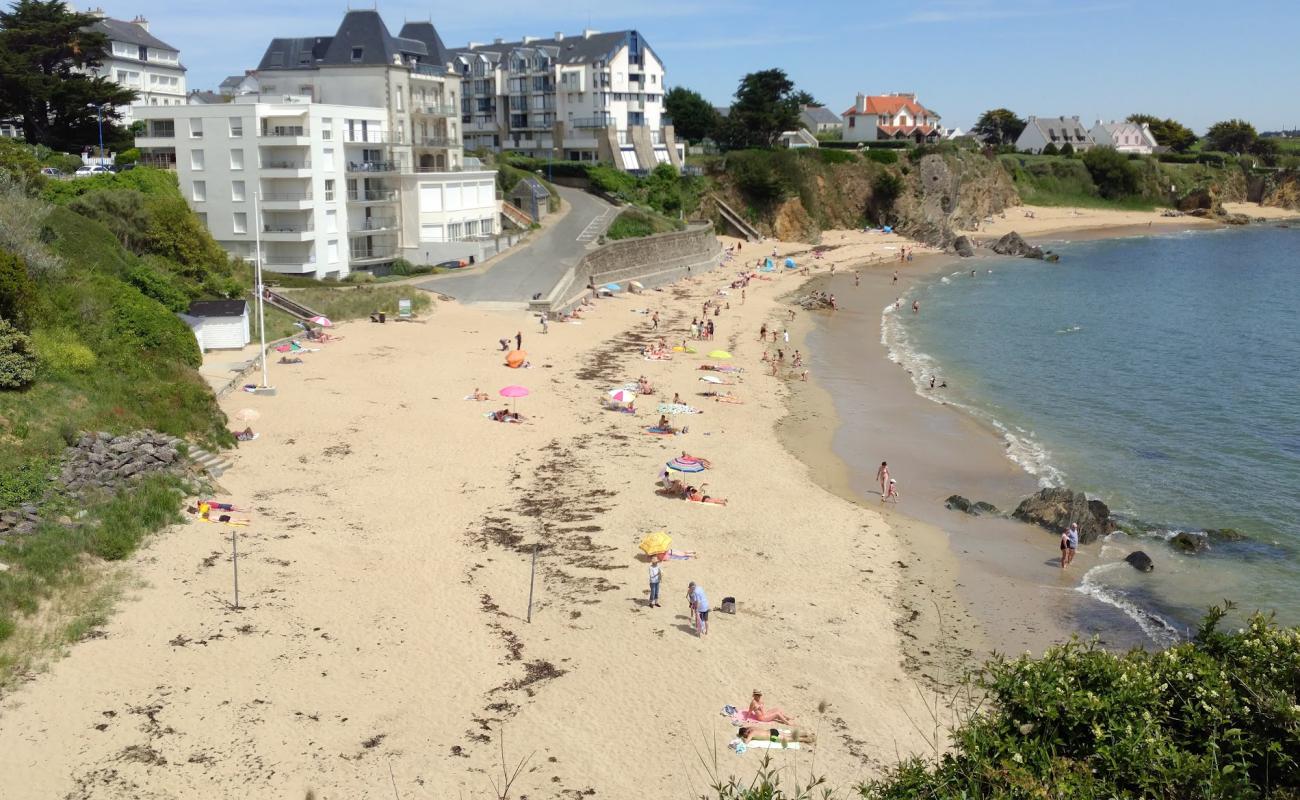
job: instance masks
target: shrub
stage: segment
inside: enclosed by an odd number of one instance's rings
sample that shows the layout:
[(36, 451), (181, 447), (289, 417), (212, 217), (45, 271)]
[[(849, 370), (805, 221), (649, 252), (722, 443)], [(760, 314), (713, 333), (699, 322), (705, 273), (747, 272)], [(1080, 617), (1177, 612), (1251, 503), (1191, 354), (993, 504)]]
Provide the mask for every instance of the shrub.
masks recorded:
[(1054, 142), (1049, 142), (1041, 151), (1041, 155), (1050, 156), (1055, 156), (1060, 154), (1060, 150)]
[(874, 148), (863, 151), (866, 158), (873, 162), (881, 164), (896, 164), (899, 160), (898, 153), (894, 150), (883, 150)]
[(884, 225), (891, 223), (893, 215), (894, 204), (905, 188), (902, 178), (890, 172), (882, 172), (873, 180), (867, 209), (869, 218), (877, 224)]
[[(819, 148), (810, 148), (801, 152), (813, 154), (821, 163), (829, 165), (856, 163), (858, 160), (855, 152), (848, 150), (827, 149)], [(889, 155), (894, 155), (891, 151)]]
[(1067, 142), (1062, 145), (1059, 152), (1061, 156), (1069, 158), (1074, 156), (1076, 151), (1072, 143)]
[(140, 152), (138, 148), (131, 148), (116, 154), (115, 163), (120, 165), (135, 164), (140, 159)]
[(44, 372), (56, 375), (64, 375), (88, 371), (96, 365), (97, 357), (93, 351), (81, 341), (73, 329), (62, 327), (36, 330), (32, 335), (33, 348)]
[(50, 482), (51, 461), (39, 458), (28, 458), (0, 470), (0, 509), (10, 509), (38, 501), (43, 495)]
[(641, 209), (633, 208), (627, 208), (618, 215), (608, 229), (605, 235), (609, 239), (614, 240), (643, 237), (679, 229), (679, 225), (675, 221)]
[(21, 329), (27, 330), (30, 325), (30, 316), (37, 297), (35, 285), (29, 274), (25, 260), (15, 254), (0, 250), (0, 319), (8, 320)]
[(124, 247), (136, 253), (142, 252), (147, 241), (147, 232), (150, 222), (145, 205), (145, 195), (137, 190), (121, 188), (109, 188), (86, 193), (72, 200), (67, 206), (72, 211), (99, 222), (109, 229)]
[(22, 257), (33, 277), (38, 278), (55, 273), (60, 269), (61, 263), (44, 244), (44, 223), (50, 212), (49, 204), (27, 194), (27, 185), (0, 168), (0, 249), (7, 250)]
[(357, 285), (374, 283), (376, 279), (375, 275), (369, 271), (361, 270), (351, 271), (342, 282)]
[(132, 287), (122, 286), (112, 298), (109, 314), (109, 332), (115, 346), (122, 352), (155, 355), (197, 368), (201, 362), (201, 355), (194, 335), (183, 322), (156, 300), (148, 297)]
[(1138, 175), (1132, 164), (1124, 155), (1109, 147), (1095, 147), (1084, 153), (1082, 160), (1098, 190), (1102, 197), (1112, 199), (1128, 196), (1136, 193), (1138, 186)]
[(132, 491), (121, 493), (106, 505), (98, 515), (100, 523), (95, 529), (90, 542), (90, 552), (107, 560), (120, 560), (131, 554), (148, 533), (181, 521), (178, 511), (182, 494), (172, 478), (154, 478), (142, 483)]
[(38, 186), (45, 182), (40, 172), (41, 164), (31, 147), (17, 140), (6, 138), (0, 138), (0, 172), (7, 173), (11, 180), (33, 186)]
[(776, 167), (776, 160), (780, 154), (789, 155), (789, 151), (733, 151), (727, 155), (726, 168), (735, 184), (747, 202), (759, 208), (767, 208), (784, 199), (790, 186)]
[(22, 389), (35, 380), (38, 361), (33, 349), (30, 337), (6, 320), (0, 320), (0, 390)]
[(172, 275), (167, 270), (167, 261), (153, 255), (129, 267), (126, 273), (126, 280), (147, 297), (156, 300), (173, 313), (181, 313), (187, 311), (191, 297)]

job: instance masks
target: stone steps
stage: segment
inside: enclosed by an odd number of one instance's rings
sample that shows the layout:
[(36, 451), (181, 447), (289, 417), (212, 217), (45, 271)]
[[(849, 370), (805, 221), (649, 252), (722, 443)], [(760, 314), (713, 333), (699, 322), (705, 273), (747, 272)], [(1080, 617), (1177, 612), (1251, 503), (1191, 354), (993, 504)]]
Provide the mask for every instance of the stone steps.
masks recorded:
[(194, 465), (214, 478), (219, 478), (232, 466), (232, 462), (222, 456), (214, 454), (198, 446), (189, 445), (188, 456)]

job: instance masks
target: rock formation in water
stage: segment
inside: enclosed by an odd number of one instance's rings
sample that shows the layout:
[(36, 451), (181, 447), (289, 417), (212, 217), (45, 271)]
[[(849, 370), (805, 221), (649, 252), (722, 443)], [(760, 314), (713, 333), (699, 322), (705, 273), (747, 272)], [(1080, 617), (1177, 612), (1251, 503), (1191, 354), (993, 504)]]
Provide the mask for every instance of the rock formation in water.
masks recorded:
[(1022, 501), (1011, 516), (1023, 521), (1038, 525), (1059, 534), (1067, 529), (1071, 523), (1078, 523), (1081, 543), (1087, 544), (1118, 529), (1118, 524), (1113, 518), (1107, 505), (1099, 500), (1089, 500), (1083, 492), (1077, 492), (1064, 488), (1046, 488)]
[(1154, 564), (1151, 558), (1143, 551), (1136, 551), (1126, 556), (1125, 561), (1140, 571), (1145, 572), (1150, 572), (1154, 570)]
[(1044, 251), (1039, 247), (1028, 244), (1017, 232), (1013, 231), (1001, 237), (991, 248), (996, 253), (1002, 255), (1039, 259), (1044, 259)]

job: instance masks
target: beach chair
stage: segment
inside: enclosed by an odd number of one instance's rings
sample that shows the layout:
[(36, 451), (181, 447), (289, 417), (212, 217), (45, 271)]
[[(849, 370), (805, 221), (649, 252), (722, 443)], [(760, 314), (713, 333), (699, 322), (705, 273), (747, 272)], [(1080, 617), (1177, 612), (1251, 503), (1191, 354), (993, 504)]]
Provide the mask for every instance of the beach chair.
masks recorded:
[(408, 299), (400, 299), (398, 305), (398, 321), (411, 321), (412, 319), (411, 301)]

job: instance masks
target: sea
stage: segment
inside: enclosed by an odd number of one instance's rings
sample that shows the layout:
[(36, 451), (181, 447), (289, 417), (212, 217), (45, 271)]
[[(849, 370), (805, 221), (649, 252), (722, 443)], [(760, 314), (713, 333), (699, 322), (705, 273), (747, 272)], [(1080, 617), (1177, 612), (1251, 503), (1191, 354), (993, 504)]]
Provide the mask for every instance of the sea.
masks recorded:
[[(1066, 486), (1105, 501), (1126, 525), (1097, 546), (1101, 562), (1087, 571), (1076, 590), (1128, 613), (1159, 646), (1193, 631), (1210, 606), (1232, 601), (1237, 621), (1256, 610), (1274, 613), (1280, 623), (1300, 626), (1300, 227), (1263, 226), (1051, 244), (1060, 262), (978, 257), (915, 284), (900, 309), (882, 309), (882, 338), (894, 358), (910, 369), (922, 397), (936, 397), (927, 387), (932, 376), (948, 385), (941, 396), (983, 421), (1005, 439), (1007, 455), (1045, 486)], [(1237, 541), (1209, 540), (1209, 549), (1195, 554), (1180, 553), (1167, 541), (1176, 534), (1228, 528), (1245, 536)], [(1150, 554), (1156, 570), (1142, 574), (1122, 560), (1135, 549)]]

